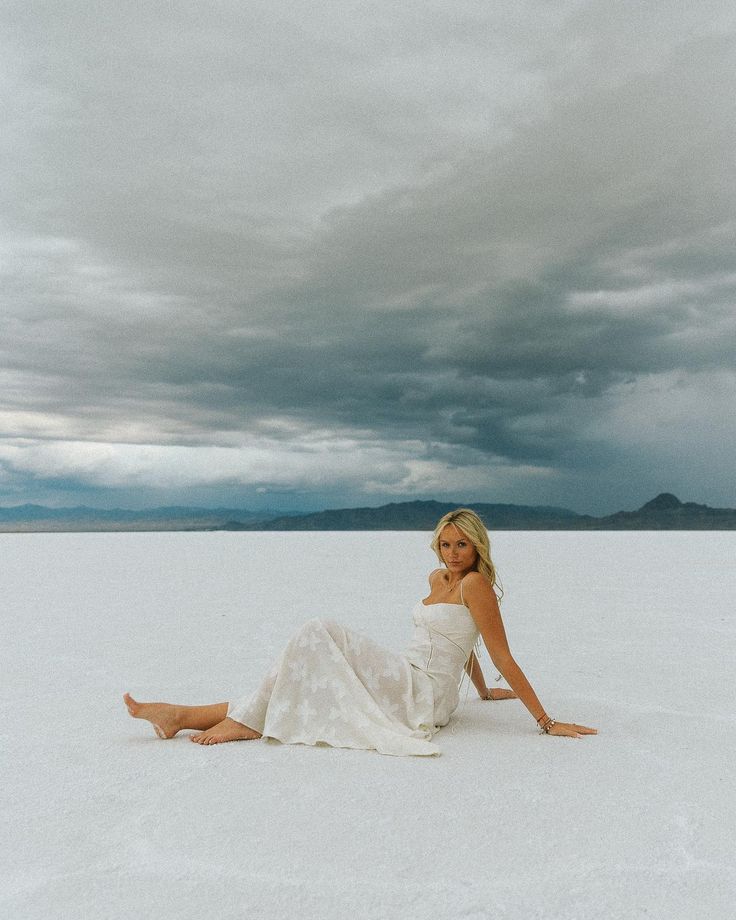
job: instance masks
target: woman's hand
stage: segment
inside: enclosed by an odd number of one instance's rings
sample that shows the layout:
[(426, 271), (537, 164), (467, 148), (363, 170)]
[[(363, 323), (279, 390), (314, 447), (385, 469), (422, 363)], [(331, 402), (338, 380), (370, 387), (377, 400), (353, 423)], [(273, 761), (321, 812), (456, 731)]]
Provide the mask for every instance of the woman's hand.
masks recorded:
[(567, 737), (580, 738), (587, 734), (597, 734), (597, 729), (584, 726), (573, 723), (567, 723), (556, 721), (549, 729), (546, 733), (551, 735), (555, 735)]
[(507, 699), (514, 699), (518, 697), (512, 690), (500, 688), (496, 688), (492, 689), (487, 689), (485, 695), (480, 696), (482, 700), (493, 700), (495, 701)]

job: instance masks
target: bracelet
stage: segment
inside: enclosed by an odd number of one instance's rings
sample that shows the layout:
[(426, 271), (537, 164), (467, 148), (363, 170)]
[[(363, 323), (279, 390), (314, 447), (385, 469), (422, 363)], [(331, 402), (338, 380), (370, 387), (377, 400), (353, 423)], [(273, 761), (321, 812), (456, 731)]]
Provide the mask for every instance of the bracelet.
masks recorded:
[[(537, 720), (538, 725), (539, 725), (540, 733), (549, 733), (550, 729), (556, 724), (555, 720), (548, 716), (544, 716)], [(542, 724), (538, 724), (541, 722)]]

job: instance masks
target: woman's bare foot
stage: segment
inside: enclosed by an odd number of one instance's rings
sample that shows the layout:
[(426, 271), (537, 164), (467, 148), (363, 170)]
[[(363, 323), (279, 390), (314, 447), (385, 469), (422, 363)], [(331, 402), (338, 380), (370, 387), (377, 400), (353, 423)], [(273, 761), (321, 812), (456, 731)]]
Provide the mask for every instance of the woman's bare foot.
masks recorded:
[(166, 703), (141, 703), (133, 699), (127, 692), (123, 698), (127, 708), (131, 716), (150, 721), (157, 735), (163, 739), (171, 739), (181, 728), (179, 712), (180, 707)]
[(202, 733), (190, 736), (190, 740), (198, 744), (207, 745), (239, 740), (254, 740), (261, 737), (260, 733), (232, 719), (226, 718), (220, 722)]
[(485, 698), (495, 701), (509, 699), (516, 699), (517, 695), (511, 690), (503, 688), (494, 688), (489, 691), (489, 695)]

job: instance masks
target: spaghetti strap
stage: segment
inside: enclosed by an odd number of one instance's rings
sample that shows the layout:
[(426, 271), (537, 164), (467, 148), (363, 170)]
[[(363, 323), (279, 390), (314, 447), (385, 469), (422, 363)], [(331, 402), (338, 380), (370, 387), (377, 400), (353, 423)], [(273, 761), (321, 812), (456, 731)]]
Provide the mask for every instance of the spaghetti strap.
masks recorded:
[(465, 604), (463, 596), (463, 583), (464, 579), (462, 579), (460, 583), (460, 593), (461, 603), (464, 607), (466, 605)]

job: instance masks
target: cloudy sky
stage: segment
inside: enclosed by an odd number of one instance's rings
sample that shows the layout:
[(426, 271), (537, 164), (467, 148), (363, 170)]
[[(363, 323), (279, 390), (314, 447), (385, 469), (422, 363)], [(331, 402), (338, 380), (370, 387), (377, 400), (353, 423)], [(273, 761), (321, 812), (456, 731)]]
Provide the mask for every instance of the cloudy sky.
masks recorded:
[(298, 510), (422, 498), (555, 504), (595, 513), (636, 507), (662, 490), (714, 505), (736, 506), (733, 471), (736, 448), (736, 162), (736, 9), (733, 2), (450, 0), (147, 2), (3, 2), (0, 46), (4, 107), (0, 140), (0, 502), (140, 507), (176, 503)]

